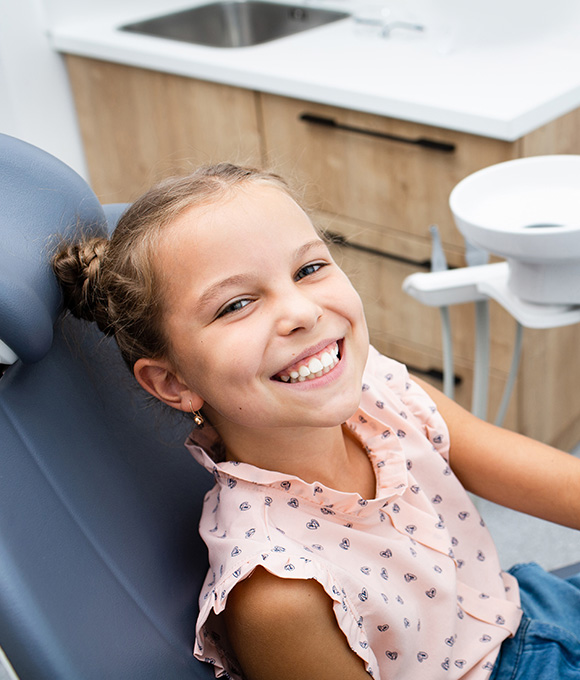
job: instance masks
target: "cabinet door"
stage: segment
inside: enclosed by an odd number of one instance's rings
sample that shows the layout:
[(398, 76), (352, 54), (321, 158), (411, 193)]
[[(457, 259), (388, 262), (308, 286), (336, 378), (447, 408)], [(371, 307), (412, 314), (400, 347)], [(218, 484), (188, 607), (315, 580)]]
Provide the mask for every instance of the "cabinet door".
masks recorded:
[[(309, 190), (308, 198), (315, 206), (332, 213), (379, 225), (383, 228), (424, 237), (430, 224), (438, 223), (445, 242), (460, 247), (463, 241), (454, 225), (448, 205), (450, 191), (462, 178), (483, 167), (512, 158), (516, 152), (514, 144), (392, 119), (270, 95), (261, 95), (266, 159), (286, 176), (293, 177)], [(437, 144), (449, 145), (453, 150), (438, 149)], [(310, 122), (304, 121), (304, 114), (308, 114)], [(425, 147), (416, 142), (425, 141)]]
[(162, 177), (188, 172), (201, 164), (226, 160), (261, 165), (260, 139), (256, 111), (256, 94), (251, 91), (122, 65), (69, 56), (67, 63), (79, 118), (92, 186), (103, 202), (129, 202)]
[(524, 333), (524, 351), (519, 373), (518, 386), (515, 398), (520, 406), (520, 418), (517, 429), (531, 437), (568, 451), (580, 442), (580, 353), (578, 349), (580, 345), (580, 323), (572, 326), (542, 330), (526, 329)]

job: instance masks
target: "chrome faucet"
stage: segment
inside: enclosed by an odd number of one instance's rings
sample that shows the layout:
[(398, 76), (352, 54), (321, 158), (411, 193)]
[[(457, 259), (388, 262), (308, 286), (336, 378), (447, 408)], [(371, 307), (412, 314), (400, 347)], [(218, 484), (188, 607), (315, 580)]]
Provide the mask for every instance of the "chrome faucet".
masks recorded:
[(376, 18), (359, 17), (355, 16), (354, 20), (357, 24), (375, 26), (381, 27), (381, 37), (388, 37), (393, 30), (400, 29), (422, 32), (426, 29), (423, 25), (404, 21), (396, 21), (386, 22), (382, 19)]

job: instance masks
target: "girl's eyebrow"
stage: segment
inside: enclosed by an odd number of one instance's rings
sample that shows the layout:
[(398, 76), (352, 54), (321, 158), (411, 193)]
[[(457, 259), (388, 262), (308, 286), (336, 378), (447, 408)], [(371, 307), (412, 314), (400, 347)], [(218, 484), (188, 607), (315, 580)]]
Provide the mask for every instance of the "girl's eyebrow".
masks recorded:
[(309, 251), (318, 247), (322, 245), (326, 250), (326, 244), (321, 238), (317, 238), (313, 240), (304, 244), (297, 249), (294, 254), (294, 259), (298, 260), (305, 256)]
[(244, 274), (237, 274), (218, 281), (211, 285), (203, 292), (198, 301), (197, 306), (201, 308), (205, 307), (211, 303), (220, 296), (221, 291), (233, 286), (239, 286), (247, 283), (250, 277)]
[[(247, 283), (252, 278), (250, 274), (236, 274), (220, 280), (212, 284), (206, 288), (200, 297), (197, 304), (198, 308), (204, 308), (210, 304), (219, 297), (222, 291), (231, 287), (241, 286)], [(304, 257), (312, 250), (322, 246), (326, 249), (326, 245), (322, 239), (317, 238), (302, 245), (295, 250), (293, 257), (293, 261), (297, 261)]]

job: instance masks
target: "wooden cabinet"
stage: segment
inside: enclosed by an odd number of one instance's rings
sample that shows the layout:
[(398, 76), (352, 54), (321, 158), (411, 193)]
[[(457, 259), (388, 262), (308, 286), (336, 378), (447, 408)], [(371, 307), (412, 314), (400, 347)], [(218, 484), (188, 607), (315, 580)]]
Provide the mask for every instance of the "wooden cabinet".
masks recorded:
[[(429, 225), (438, 224), (450, 265), (464, 266), (464, 241), (455, 227), (448, 205), (449, 192), (462, 178), (483, 167), (514, 158), (551, 153), (580, 153), (580, 111), (573, 112), (513, 143), (156, 72), (69, 56), (67, 61), (82, 130), (93, 187), (103, 202), (130, 201), (156, 180), (201, 164), (225, 159), (274, 169), (302, 189), (314, 219), (339, 242), (332, 249), (360, 292), (365, 305), (372, 341), (380, 350), (431, 376), (442, 368), (439, 310), (423, 307), (400, 291), (405, 276), (429, 268), (430, 247)], [(525, 333), (521, 369), (505, 425), (539, 439), (566, 448), (580, 441), (580, 354), (576, 351), (580, 338), (580, 326)], [(516, 322), (502, 309), (492, 302), (490, 415), (494, 415), (506, 381)], [(473, 372), (474, 313), (472, 304), (453, 307), (455, 372), (460, 380), (456, 395), (459, 402), (469, 407)]]
[(247, 90), (136, 68), (72, 56), (67, 56), (67, 64), (80, 124), (93, 189), (103, 202), (121, 202), (133, 200), (158, 180), (171, 175), (184, 173), (202, 164), (226, 160), (256, 165), (262, 163), (261, 140), (257, 116), (256, 93)]

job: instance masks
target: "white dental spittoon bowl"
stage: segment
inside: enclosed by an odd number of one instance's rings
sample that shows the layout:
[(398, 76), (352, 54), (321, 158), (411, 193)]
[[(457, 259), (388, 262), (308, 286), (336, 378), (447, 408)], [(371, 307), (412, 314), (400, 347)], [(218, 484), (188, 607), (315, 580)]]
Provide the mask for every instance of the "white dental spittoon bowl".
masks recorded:
[(518, 159), (494, 165), (474, 173), (458, 183), (451, 193), (449, 203), (458, 229), (468, 241), (508, 261), (509, 269), (508, 288), (524, 301), (540, 304), (580, 304), (580, 155), (552, 155)]

